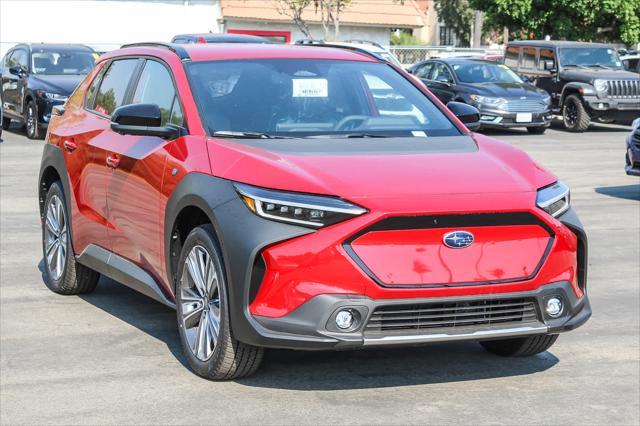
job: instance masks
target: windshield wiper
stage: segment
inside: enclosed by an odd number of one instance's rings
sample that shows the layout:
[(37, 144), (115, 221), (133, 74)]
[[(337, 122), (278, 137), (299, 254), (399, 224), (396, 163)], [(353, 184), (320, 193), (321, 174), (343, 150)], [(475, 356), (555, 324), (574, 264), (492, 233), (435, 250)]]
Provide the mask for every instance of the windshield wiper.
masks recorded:
[(589, 68), (583, 65), (573, 64), (564, 64), (563, 67), (576, 67), (584, 69), (588, 69)]
[(606, 69), (610, 69), (608, 70), (613, 69), (609, 67), (601, 64), (591, 64), (593, 65), (589, 65), (589, 67), (600, 67)]
[(320, 139), (321, 138), (387, 138), (392, 136), (376, 134), (366, 133), (348, 133), (346, 134), (321, 134), (308, 136), (305, 138), (312, 138), (310, 139), (316, 138)]
[(217, 131), (213, 132), (212, 136), (216, 137), (227, 138), (250, 139), (278, 139), (289, 138), (291, 137), (283, 136), (271, 135), (266, 133), (254, 132), (249, 132), (227, 131)]

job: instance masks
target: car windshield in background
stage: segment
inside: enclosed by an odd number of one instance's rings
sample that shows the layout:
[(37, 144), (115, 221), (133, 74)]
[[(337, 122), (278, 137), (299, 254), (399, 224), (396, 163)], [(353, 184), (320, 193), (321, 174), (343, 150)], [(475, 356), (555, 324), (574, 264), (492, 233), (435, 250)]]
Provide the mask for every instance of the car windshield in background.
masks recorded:
[(618, 69), (622, 67), (622, 64), (615, 49), (604, 47), (580, 47), (578, 48), (559, 48), (559, 61), (562, 66), (595, 67), (613, 68)]
[(87, 74), (93, 67), (95, 63), (95, 57), (92, 52), (87, 50), (53, 49), (40, 49), (34, 48), (32, 51), (32, 69), (35, 74), (40, 74), (49, 75), (56, 74), (79, 75)]
[(195, 62), (188, 65), (191, 84), (210, 134), (225, 132), (260, 134), (271, 136), (302, 137), (333, 135), (362, 136), (445, 136), (461, 134), (456, 127), (425, 95), (402, 76), (386, 64), (366, 62), (300, 59), (256, 59), (227, 61)]
[(523, 83), (520, 77), (505, 65), (480, 62), (475, 63), (454, 64), (453, 68), (459, 80), (464, 83), (480, 83), (495, 82), (518, 83)]

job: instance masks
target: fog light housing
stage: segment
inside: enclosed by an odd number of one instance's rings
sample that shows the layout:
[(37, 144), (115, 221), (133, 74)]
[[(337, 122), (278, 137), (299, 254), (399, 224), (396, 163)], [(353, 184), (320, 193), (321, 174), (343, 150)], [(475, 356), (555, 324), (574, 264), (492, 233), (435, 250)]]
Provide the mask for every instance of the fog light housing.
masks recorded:
[(355, 317), (352, 311), (343, 309), (338, 312), (335, 317), (335, 322), (337, 327), (342, 330), (346, 330), (350, 328), (354, 325), (355, 321)]
[(546, 312), (550, 317), (555, 318), (559, 317), (563, 312), (563, 303), (561, 298), (556, 296), (549, 298), (546, 302), (545, 308)]

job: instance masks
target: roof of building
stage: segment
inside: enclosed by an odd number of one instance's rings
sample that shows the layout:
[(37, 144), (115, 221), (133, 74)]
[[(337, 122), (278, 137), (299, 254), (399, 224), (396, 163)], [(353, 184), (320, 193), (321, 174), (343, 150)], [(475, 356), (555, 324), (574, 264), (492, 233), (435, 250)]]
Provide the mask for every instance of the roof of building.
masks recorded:
[[(402, 2), (391, 0), (353, 0), (351, 4), (340, 13), (340, 24), (345, 25), (416, 28), (425, 26), (425, 18), (415, 0), (406, 0)], [(292, 22), (291, 18), (279, 12), (276, 0), (221, 0), (221, 6), (223, 19), (233, 19), (251, 21)], [(320, 11), (316, 12), (314, 7), (310, 5), (304, 11), (302, 17), (308, 23), (321, 23)]]
[(519, 41), (512, 41), (508, 43), (510, 45), (542, 47), (548, 47), (552, 48), (559, 47), (582, 47), (586, 46), (599, 47), (612, 47), (611, 45), (604, 43), (581, 42), (577, 41), (546, 40), (521, 40)]

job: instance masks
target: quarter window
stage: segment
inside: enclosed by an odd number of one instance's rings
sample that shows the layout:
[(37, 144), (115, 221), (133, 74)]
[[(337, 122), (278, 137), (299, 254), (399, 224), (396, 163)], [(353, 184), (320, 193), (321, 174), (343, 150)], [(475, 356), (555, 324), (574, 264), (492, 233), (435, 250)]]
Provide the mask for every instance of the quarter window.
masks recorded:
[[(176, 94), (172, 79), (166, 67), (156, 61), (148, 60), (145, 65), (137, 85), (132, 103), (140, 103), (155, 104), (160, 108), (161, 114), (161, 125), (163, 126), (169, 122), (180, 125), (182, 124), (182, 112), (176, 98)], [(174, 103), (177, 104), (174, 108)], [(179, 122), (175, 123), (174, 120)]]
[(95, 104), (93, 109), (98, 112), (105, 115), (111, 115), (116, 108), (123, 105), (128, 85), (132, 75), (137, 65), (139, 59), (127, 59), (123, 60), (114, 61), (104, 75), (98, 91), (95, 98)]
[(522, 67), (528, 69), (535, 69), (536, 67), (536, 49), (531, 47), (523, 48), (523, 52)]

